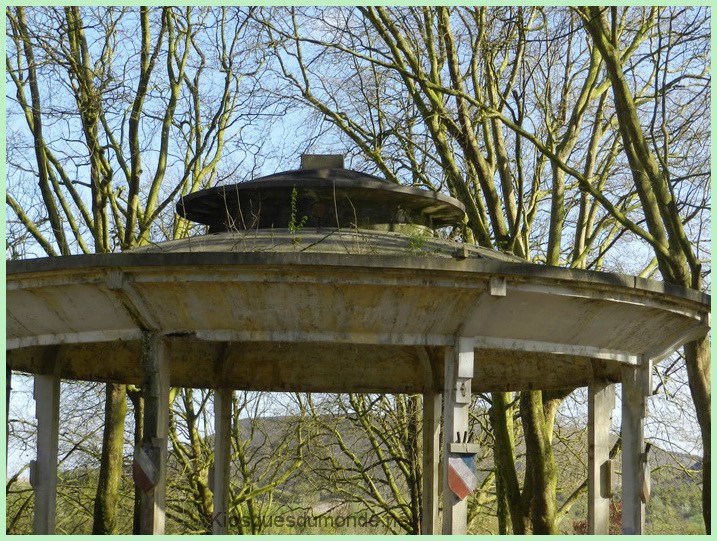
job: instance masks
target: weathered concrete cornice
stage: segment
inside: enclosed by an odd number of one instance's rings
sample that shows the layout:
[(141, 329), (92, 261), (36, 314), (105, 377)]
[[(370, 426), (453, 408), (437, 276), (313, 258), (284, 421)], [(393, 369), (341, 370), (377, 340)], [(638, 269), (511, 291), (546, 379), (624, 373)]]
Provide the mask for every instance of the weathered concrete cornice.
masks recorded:
[[(454, 252), (447, 248), (445, 255), (411, 256), (350, 254), (303, 251), (298, 247), (292, 247), (291, 251), (227, 251), (219, 252), (189, 249), (191, 244), (186, 242), (187, 250), (145, 249), (123, 253), (95, 254), (10, 261), (6, 263), (7, 287), (13, 287), (11, 282), (23, 275), (53, 273), (64, 270), (113, 268), (126, 267), (142, 267), (225, 266), (240, 265), (246, 267), (255, 266), (360, 268), (390, 271), (404, 271), (426, 270), (444, 273), (466, 273), (478, 275), (496, 275), (549, 280), (556, 283), (567, 282), (585, 287), (629, 289), (666, 295), (680, 300), (697, 304), (708, 310), (711, 302), (710, 295), (691, 289), (667, 283), (627, 275), (556, 267), (533, 264), (510, 255), (496, 252), (489, 258), (481, 257), (482, 252), (465, 259), (458, 259), (453, 255), (460, 245), (453, 243)], [(481, 248), (469, 247), (472, 252)]]
[(457, 336), (471, 340), (476, 352), (474, 391), (560, 388), (586, 385), (595, 377), (619, 381), (621, 366), (639, 364), (646, 353), (657, 358), (709, 330), (709, 295), (635, 277), (540, 266), (481, 249), (431, 239), (428, 254), (394, 256), (394, 235), (380, 234), (384, 254), (336, 253), (341, 244), (321, 246), (324, 253), (301, 249), (311, 236), (305, 235), (300, 244), (284, 243), (279, 251), (206, 252), (190, 240), (134, 252), (78, 256), (9, 262), (7, 266), (7, 360), (12, 369), (36, 372), (46, 370), (48, 351), (56, 361), (54, 370), (64, 377), (104, 381), (140, 381), (139, 344), (143, 332), (156, 332), (164, 336), (172, 362), (172, 385), (301, 391), (418, 392), (443, 386), (442, 348), (454, 345)]

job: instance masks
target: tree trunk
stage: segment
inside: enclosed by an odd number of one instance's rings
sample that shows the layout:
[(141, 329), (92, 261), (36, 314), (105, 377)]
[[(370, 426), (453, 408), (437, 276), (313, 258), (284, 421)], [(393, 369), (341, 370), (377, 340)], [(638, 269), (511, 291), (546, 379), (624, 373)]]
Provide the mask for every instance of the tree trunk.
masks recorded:
[(711, 400), (710, 346), (708, 336), (687, 344), (684, 349), (690, 389), (696, 411), (697, 418), (700, 428), (703, 446), (703, 482), (702, 491), (703, 517), (707, 534), (711, 534)]
[(423, 395), (409, 395), (405, 397), (407, 413), (406, 420), (407, 424), (406, 437), (406, 453), (410, 458), (409, 472), (407, 478), (411, 509), (409, 518), (413, 535), (421, 534), (422, 512), (422, 481), (423, 477), (422, 472), (423, 463), (422, 458), (422, 421)]
[(557, 475), (551, 441), (551, 435), (548, 429), (552, 424), (546, 417), (543, 407), (543, 393), (539, 391), (522, 391), (520, 401), (521, 415), (525, 437), (527, 462), (526, 467), (526, 490), (530, 489), (530, 508), (531, 520), (534, 534), (553, 535), (558, 533), (555, 523)]
[(123, 463), (124, 423), (127, 409), (126, 398), (126, 385), (114, 384), (106, 384), (106, 395), (105, 421), (99, 478), (94, 510), (93, 534), (100, 534), (113, 535), (117, 533), (117, 504)]
[(507, 528), (508, 513), (510, 517), (513, 534), (521, 535), (525, 533), (525, 517), (521, 504), (521, 494), (515, 466), (514, 448), (512, 433), (513, 428), (512, 415), (507, 409), (512, 396), (511, 393), (491, 393), (492, 403), (490, 417), (495, 439), (494, 448), (494, 458), (496, 470), (496, 484), (502, 489), (498, 495), (506, 505), (502, 505), (499, 499), (499, 510), (503, 513), (498, 517), (499, 525), (503, 523), (503, 528)]
[[(133, 405), (133, 414), (135, 423), (134, 438), (134, 448), (137, 449), (140, 447), (143, 436), (144, 418), (144, 400), (141, 389), (133, 387), (127, 390), (127, 394)], [(140, 535), (141, 491), (135, 484), (134, 491), (133, 520), (133, 527), (132, 531), (133, 535)]]
[[(633, 168), (632, 174), (649, 230), (655, 239), (652, 243), (664, 281), (701, 290), (700, 277), (701, 268), (678, 215), (669, 184), (648, 144), (639, 118), (637, 106), (632, 96), (628, 82), (624, 75), (621, 57), (616, 45), (609, 39), (610, 34), (607, 17), (602, 8), (591, 7), (582, 9), (585, 27), (601, 55), (611, 82), (619, 126), (626, 153)], [(711, 454), (711, 383), (710, 379), (711, 361), (708, 338), (684, 346), (690, 389), (700, 428), (703, 446), (703, 514), (708, 534), (710, 531), (710, 497), (711, 483), (710, 476)]]

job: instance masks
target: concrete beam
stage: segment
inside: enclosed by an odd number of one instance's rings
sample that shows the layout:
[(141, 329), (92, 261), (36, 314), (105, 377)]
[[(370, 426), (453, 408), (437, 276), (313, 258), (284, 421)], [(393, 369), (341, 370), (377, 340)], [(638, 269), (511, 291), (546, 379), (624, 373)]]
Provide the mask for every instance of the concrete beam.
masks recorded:
[(30, 476), (35, 495), (33, 533), (37, 535), (55, 535), (57, 478), (59, 421), (60, 378), (53, 375), (35, 375), (34, 380), (34, 398), (36, 402), (37, 434), (37, 460), (31, 464)]
[(349, 344), (380, 344), (384, 346), (445, 346), (451, 344), (453, 340), (453, 335), (429, 333), (384, 333), (362, 332), (310, 332), (298, 330), (276, 330), (254, 331), (235, 329), (223, 330), (198, 330), (192, 334), (199, 340), (225, 342), (269, 342)]
[(423, 461), (423, 493), (421, 523), (421, 534), (426, 535), (439, 535), (441, 531), (439, 521), (439, 487), (440, 477), (439, 473), (440, 451), (440, 422), (442, 407), (442, 393), (426, 392), (423, 396), (423, 451), (422, 455)]
[(620, 362), (626, 364), (635, 365), (639, 363), (640, 356), (625, 351), (582, 345), (577, 345), (557, 343), (552, 343), (514, 338), (500, 338), (484, 336), (474, 336), (476, 349), (502, 350), (522, 352), (547, 353), (557, 356), (571, 356)]
[(612, 412), (615, 402), (615, 386), (609, 382), (602, 380), (592, 381), (588, 387), (588, 534), (609, 535), (609, 505), (612, 494), (610, 464), (609, 459), (610, 445), (609, 438), (612, 421)]
[(669, 337), (668, 342), (665, 342), (646, 352), (645, 356), (651, 359), (651, 362), (654, 364), (672, 354), (687, 343), (705, 336), (709, 331), (709, 313), (707, 313), (704, 318), (705, 321), (686, 330), (676, 337)]
[(158, 333), (148, 332), (143, 335), (142, 346), (142, 364), (144, 372), (143, 391), (145, 401), (144, 422), (144, 431), (140, 449), (135, 452), (134, 474), (135, 480), (142, 490), (140, 505), (140, 534), (164, 534), (165, 524), (166, 474), (167, 469), (169, 410), (169, 388), (170, 368), (164, 342)]
[(636, 367), (623, 366), (622, 393), (622, 526), (623, 534), (635, 534), (640, 535), (644, 533), (645, 515), (645, 505), (644, 492), (646, 479), (644, 473), (645, 462), (644, 449), (644, 423), (647, 405), (646, 398), (650, 388), (651, 366), (649, 359), (643, 357), (643, 363)]
[(214, 497), (213, 522), (213, 535), (225, 535), (229, 532), (227, 526), (228, 522), (231, 452), (232, 397), (233, 393), (231, 389), (222, 388), (215, 391), (214, 397), (215, 427), (215, 456), (212, 487)]
[(457, 434), (462, 435), (469, 430), (469, 410), (471, 399), (471, 380), (474, 368), (474, 340), (465, 338), (458, 338), (454, 347), (445, 348), (445, 385), (444, 398), (445, 402), (443, 412), (444, 417), (443, 458), (442, 470), (443, 484), (443, 535), (465, 535), (467, 531), (467, 499), (461, 500), (453, 493), (448, 484), (448, 458), (451, 451), (451, 444), (457, 441)]
[(60, 344), (71, 344), (78, 343), (83, 344), (87, 343), (122, 340), (126, 341), (140, 339), (142, 332), (138, 329), (128, 329), (116, 330), (109, 329), (105, 330), (61, 333), (56, 333), (40, 335), (39, 334), (16, 338), (8, 338), (6, 342), (6, 349), (8, 352), (16, 349), (39, 346), (44, 346), (51, 347)]

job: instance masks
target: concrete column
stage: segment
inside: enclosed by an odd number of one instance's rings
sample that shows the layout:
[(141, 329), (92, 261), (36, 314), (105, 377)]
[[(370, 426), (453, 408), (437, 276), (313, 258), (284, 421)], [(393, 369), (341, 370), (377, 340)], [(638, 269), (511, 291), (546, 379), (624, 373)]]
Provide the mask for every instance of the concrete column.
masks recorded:
[(440, 444), (440, 422), (442, 406), (442, 394), (433, 392), (426, 392), (423, 396), (423, 426), (422, 430), (423, 438), (423, 492), (421, 534), (426, 535), (440, 535), (439, 516), (439, 483), (440, 479), (439, 472)]
[(228, 521), (231, 443), (232, 400), (233, 390), (221, 388), (215, 391), (214, 397), (215, 423), (215, 457), (213, 473), (212, 487), (214, 499), (213, 535), (226, 535)]
[(454, 348), (446, 348), (445, 359), (444, 425), (443, 446), (442, 481), (443, 497), (443, 534), (465, 535), (467, 531), (467, 500), (460, 500), (451, 490), (448, 484), (448, 459), (451, 443), (457, 442), (459, 433), (462, 441), (464, 432), (468, 431), (469, 409), (471, 398), (471, 379), (473, 375), (474, 353), (474, 343), (472, 339), (458, 338)]
[(609, 505), (612, 494), (611, 471), (611, 464), (609, 460), (610, 444), (609, 438), (615, 399), (615, 386), (607, 381), (598, 380), (590, 383), (588, 390), (588, 534), (595, 535), (609, 535)]
[(134, 479), (142, 491), (140, 506), (140, 517), (139, 534), (164, 534), (165, 524), (166, 472), (167, 467), (169, 411), (169, 396), (170, 366), (165, 350), (166, 346), (158, 333), (144, 333), (142, 341), (142, 362), (144, 374), (143, 393), (145, 401), (144, 420), (144, 431), (140, 449), (135, 450), (133, 469)]
[(12, 386), (12, 371), (10, 367), (6, 365), (6, 473), (7, 471), (8, 445), (9, 439), (9, 412), (10, 398)]
[(644, 473), (645, 458), (644, 453), (644, 421), (646, 414), (646, 397), (650, 391), (650, 385), (651, 367), (648, 359), (644, 359), (639, 366), (624, 366), (622, 372), (622, 524), (623, 534), (644, 534), (645, 512), (644, 492), (646, 479)]
[(55, 529), (58, 454), (60, 378), (53, 375), (35, 375), (34, 380), (34, 398), (36, 402), (37, 434), (37, 460), (31, 464), (30, 478), (35, 494), (33, 533), (43, 535), (55, 535)]

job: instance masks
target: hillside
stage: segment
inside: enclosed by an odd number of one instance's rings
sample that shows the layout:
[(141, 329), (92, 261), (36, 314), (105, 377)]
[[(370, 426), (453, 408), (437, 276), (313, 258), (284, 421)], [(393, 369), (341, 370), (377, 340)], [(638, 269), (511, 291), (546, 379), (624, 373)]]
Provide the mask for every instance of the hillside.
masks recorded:
[[(309, 444), (302, 449), (302, 461), (277, 488), (239, 505), (235, 520), (248, 520), (246, 513), (250, 510), (263, 520), (260, 530), (264, 533), (358, 533), (365, 534), (399, 532), (404, 528), (392, 518), (390, 510), (398, 505), (389, 487), (391, 478), (401, 484), (407, 477), (401, 474), (399, 461), (390, 461), (386, 469), (377, 463), (375, 447), (350, 418), (332, 423), (342, 442), (341, 446), (328, 431), (315, 430)], [(700, 509), (699, 458), (672, 454), (653, 446), (650, 452), (652, 491), (647, 510), (646, 532), (653, 534), (704, 534)], [(232, 465), (233, 493), (237, 499), (253, 484), (259, 486), (267, 474), (278, 475), (280, 471), (267, 472), (265, 466), (279, 453), (289, 460), (298, 450), (292, 435), (296, 427), (295, 419), (290, 417), (266, 417), (254, 420), (240, 419), (239, 426), (245, 448)], [(98, 471), (84, 468), (61, 472), (58, 500), (58, 526), (63, 533), (89, 533), (91, 529), (91, 502)], [(557, 427), (556, 460), (560, 470), (558, 505), (563, 505), (584, 479), (585, 445), (585, 433), (574, 428)], [(492, 478), (487, 477), (493, 465), (489, 451), (478, 463), (480, 482), (487, 481), (486, 486), (476, 492), (471, 507), (471, 532), (481, 534), (496, 533)], [(167, 533), (192, 533), (191, 522), (180, 518), (183, 513), (192, 514), (196, 512), (182, 487), (186, 476), (176, 458), (171, 457), (169, 468), (170, 473), (168, 505), (174, 510), (168, 513)], [(32, 501), (30, 487), (26, 480), (18, 480), (7, 486), (7, 534), (31, 533)], [(362, 504), (359, 500), (366, 495), (351, 456), (359, 458), (370, 473), (389, 512), (368, 499)], [(559, 525), (562, 533), (575, 533), (575, 527), (586, 518), (586, 490), (574, 502)], [(131, 531), (132, 487), (130, 463), (128, 461), (123, 486), (122, 514), (125, 534)], [(77, 507), (85, 507), (90, 513), (83, 518)], [(410, 488), (404, 484), (401, 489), (409, 498)], [(517, 441), (517, 454), (522, 454), (522, 443)], [(620, 501), (619, 478), (615, 500)], [(206, 442), (209, 449), (213, 446), (211, 435)], [(561, 440), (569, 433), (571, 440)]]

